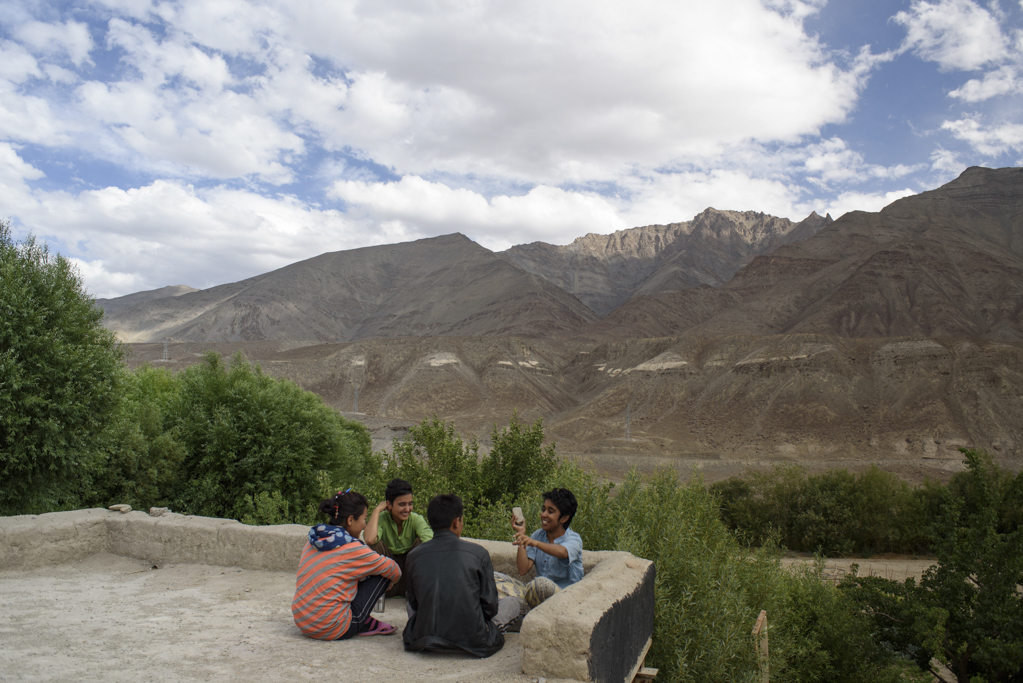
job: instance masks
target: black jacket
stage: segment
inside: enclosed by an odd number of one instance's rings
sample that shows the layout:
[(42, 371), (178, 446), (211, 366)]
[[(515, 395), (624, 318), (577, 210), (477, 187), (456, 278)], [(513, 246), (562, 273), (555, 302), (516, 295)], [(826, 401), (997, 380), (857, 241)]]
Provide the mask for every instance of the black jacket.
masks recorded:
[(409, 619), (403, 633), (404, 646), (407, 651), (428, 651), (446, 653), (465, 652), (477, 657), (487, 657), (499, 651), (504, 643), (504, 636), (491, 620), (498, 612), (498, 597), (489, 553), (479, 545), (461, 540), (451, 530), (436, 532), (433, 539), (410, 551), (406, 560), (407, 590), (406, 595), (410, 606), (415, 612)]

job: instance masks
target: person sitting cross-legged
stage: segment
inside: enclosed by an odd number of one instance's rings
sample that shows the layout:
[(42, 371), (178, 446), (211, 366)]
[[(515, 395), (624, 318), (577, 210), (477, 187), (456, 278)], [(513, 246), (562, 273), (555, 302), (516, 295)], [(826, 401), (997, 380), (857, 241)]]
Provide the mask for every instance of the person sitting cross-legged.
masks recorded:
[(461, 540), (463, 525), (463, 503), (457, 495), (436, 495), (429, 503), (427, 516), (435, 537), (411, 551), (406, 560), (408, 613), (409, 618), (403, 633), (404, 648), (408, 651), (451, 653), (466, 653), (478, 657), (487, 657), (499, 651), (504, 643), (504, 631), (509, 623), (519, 620), (524, 613), (524, 603), (515, 598), (499, 598), (494, 578), (493, 566), (488, 552), (481, 545)]
[(305, 636), (322, 640), (343, 640), (359, 635), (387, 635), (397, 631), (394, 626), (377, 620), (370, 615), (375, 602), (383, 595), (386, 589), (400, 578), (400, 570), (394, 560), (383, 557), (366, 546), (358, 537), (365, 527), (368, 504), (363, 494), (348, 489), (322, 502), (318, 509), (329, 517), (328, 523), (315, 525), (310, 530), (300, 558), (292, 607), (295, 624)]
[(523, 597), (532, 609), (559, 590), (577, 582), (583, 578), (582, 554), (582, 540), (578, 533), (568, 528), (579, 506), (573, 493), (566, 488), (557, 488), (543, 494), (543, 505), (541, 509), (541, 528), (527, 537), (524, 523), (520, 524), (513, 519), (512, 526), (515, 532), (514, 544), (518, 547), (516, 562), (519, 575), (526, 575), (535, 565), (537, 578), (525, 585)]
[(396, 478), (388, 483), (385, 492), (385, 500), (381, 502), (372, 510), (363, 537), (368, 546), (378, 553), (395, 561), (402, 572), (402, 576), (397, 583), (387, 590), (386, 597), (404, 596), (406, 590), (405, 563), (407, 555), (412, 549), (433, 538), (433, 533), (423, 516), (413, 511), (413, 491), (409, 482)]

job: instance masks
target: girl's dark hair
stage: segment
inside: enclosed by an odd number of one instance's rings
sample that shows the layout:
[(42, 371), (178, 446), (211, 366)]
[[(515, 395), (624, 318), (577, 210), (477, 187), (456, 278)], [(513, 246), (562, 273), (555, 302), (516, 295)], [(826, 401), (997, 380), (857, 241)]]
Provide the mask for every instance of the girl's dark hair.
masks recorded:
[(337, 526), (344, 526), (349, 516), (359, 517), (368, 507), (368, 502), (363, 494), (349, 490), (344, 492), (338, 492), (334, 497), (323, 500), (319, 506), (319, 511), (329, 517), (328, 523)]

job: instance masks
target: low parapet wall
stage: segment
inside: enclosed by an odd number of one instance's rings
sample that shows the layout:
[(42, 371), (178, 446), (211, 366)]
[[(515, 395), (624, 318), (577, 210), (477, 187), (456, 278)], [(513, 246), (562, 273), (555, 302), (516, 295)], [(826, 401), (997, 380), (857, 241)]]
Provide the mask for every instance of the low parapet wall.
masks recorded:
[[(118, 513), (99, 508), (34, 516), (0, 517), (0, 570), (29, 570), (76, 560), (101, 551), (160, 564), (202, 564), (239, 567), (254, 570), (295, 572), (309, 528), (301, 525), (249, 526), (233, 520), (189, 516), (170, 513), (155, 518), (141, 512)], [(623, 552), (583, 552), (585, 579), (543, 602), (525, 618), (521, 632), (523, 672), (529, 675), (603, 682), (631, 681), (648, 649), (653, 628), (655, 570), (652, 562)], [(496, 571), (516, 575), (516, 548), (510, 543), (469, 539), (487, 548)]]

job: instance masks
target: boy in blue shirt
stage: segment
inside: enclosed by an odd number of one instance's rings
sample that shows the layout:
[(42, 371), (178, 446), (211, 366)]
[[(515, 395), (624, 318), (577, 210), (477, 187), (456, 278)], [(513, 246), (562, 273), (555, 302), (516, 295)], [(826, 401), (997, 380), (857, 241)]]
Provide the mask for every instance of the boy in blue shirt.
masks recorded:
[(575, 496), (568, 489), (558, 488), (543, 494), (544, 500), (541, 512), (541, 528), (527, 537), (524, 523), (519, 525), (512, 519), (512, 526), (516, 533), (514, 543), (518, 547), (517, 566), (520, 575), (524, 575), (535, 566), (537, 578), (527, 586), (526, 600), (532, 608), (559, 590), (583, 579), (582, 552), (582, 541), (580, 535), (568, 528), (578, 508)]

